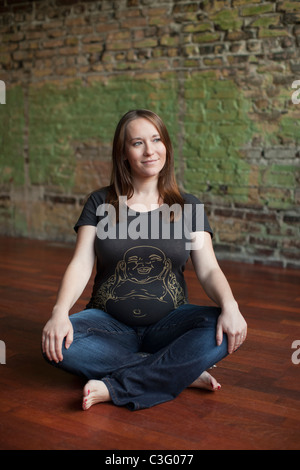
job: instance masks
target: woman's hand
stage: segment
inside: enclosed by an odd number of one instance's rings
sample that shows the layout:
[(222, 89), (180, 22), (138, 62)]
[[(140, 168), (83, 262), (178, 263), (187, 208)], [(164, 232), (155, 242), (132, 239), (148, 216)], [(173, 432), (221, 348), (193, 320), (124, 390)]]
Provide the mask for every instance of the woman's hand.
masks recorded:
[(65, 337), (65, 346), (67, 350), (73, 341), (73, 327), (69, 318), (69, 317), (53, 315), (50, 319), (46, 324), (43, 330), (42, 339), (42, 349), (50, 361), (52, 360), (57, 363), (63, 360), (62, 349), (62, 344)]
[(228, 338), (228, 353), (230, 354), (240, 347), (245, 340), (247, 335), (247, 324), (239, 310), (238, 306), (236, 302), (223, 308), (218, 320), (216, 331), (216, 337), (217, 345), (221, 344), (223, 340), (223, 334), (226, 333)]

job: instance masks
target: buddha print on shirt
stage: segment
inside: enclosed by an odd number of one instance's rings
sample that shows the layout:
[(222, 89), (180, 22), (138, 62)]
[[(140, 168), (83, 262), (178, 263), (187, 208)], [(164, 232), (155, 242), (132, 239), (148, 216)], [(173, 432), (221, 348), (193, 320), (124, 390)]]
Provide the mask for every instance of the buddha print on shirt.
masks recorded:
[(117, 263), (114, 274), (108, 278), (108, 280), (101, 285), (95, 296), (93, 303), (93, 307), (99, 308), (114, 315), (116, 311), (122, 311), (122, 317), (136, 319), (142, 319), (151, 314), (152, 318), (155, 311), (159, 311), (161, 317), (162, 311), (170, 312), (170, 302), (174, 309), (186, 301), (183, 289), (178, 282), (175, 275), (172, 270), (172, 265), (171, 261), (162, 250), (156, 247), (143, 245), (129, 248), (124, 254), (123, 258)]

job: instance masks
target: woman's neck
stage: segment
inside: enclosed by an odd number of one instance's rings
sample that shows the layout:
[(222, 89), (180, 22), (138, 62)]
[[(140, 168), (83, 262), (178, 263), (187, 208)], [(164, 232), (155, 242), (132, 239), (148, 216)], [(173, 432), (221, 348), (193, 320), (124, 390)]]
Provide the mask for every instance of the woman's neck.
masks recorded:
[(137, 211), (137, 206), (141, 205), (149, 210), (153, 209), (155, 205), (158, 206), (163, 203), (160, 199), (159, 193), (157, 185), (157, 179), (153, 180), (144, 181), (138, 180), (134, 180), (133, 184), (134, 192), (132, 197), (127, 201), (127, 206), (131, 207), (135, 206)]

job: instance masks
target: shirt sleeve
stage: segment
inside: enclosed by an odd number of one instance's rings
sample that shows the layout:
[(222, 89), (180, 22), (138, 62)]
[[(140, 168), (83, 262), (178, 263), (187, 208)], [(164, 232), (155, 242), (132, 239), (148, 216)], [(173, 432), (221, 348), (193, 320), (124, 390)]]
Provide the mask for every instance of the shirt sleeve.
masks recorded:
[(211, 237), (213, 237), (213, 231), (209, 223), (205, 210), (204, 205), (198, 198), (191, 194), (184, 194), (183, 196), (185, 201), (185, 205), (186, 221), (191, 232), (203, 231), (211, 233)]
[(89, 196), (83, 208), (79, 218), (76, 223), (74, 227), (75, 232), (77, 233), (79, 227), (85, 225), (90, 225), (96, 227), (99, 221), (99, 217), (97, 215), (97, 210), (99, 206), (105, 202), (105, 198), (106, 194), (104, 190), (96, 191)]

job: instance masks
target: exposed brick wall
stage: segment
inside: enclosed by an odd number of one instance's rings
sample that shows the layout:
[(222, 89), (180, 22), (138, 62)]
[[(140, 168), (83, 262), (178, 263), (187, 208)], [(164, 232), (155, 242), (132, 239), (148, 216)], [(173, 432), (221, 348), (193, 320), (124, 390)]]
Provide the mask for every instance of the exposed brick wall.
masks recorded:
[(0, 104), (1, 151), (0, 158), (0, 230), (2, 234), (62, 240), (73, 240), (72, 227), (87, 193), (108, 182), (110, 169), (110, 146), (115, 125), (124, 112), (134, 107), (148, 107), (159, 113), (167, 123), (175, 148), (178, 180), (184, 189), (199, 196), (204, 203), (215, 232), (214, 242), (218, 257), (296, 267), (300, 265), (299, 235), (300, 217), (299, 207), (300, 108), (297, 91), (292, 85), (300, 76), (300, 1), (233, 0), (229, 1), (146, 0), (92, 1), (58, 0), (44, 1), (0, 0), (0, 79), (6, 83), (6, 104)]

